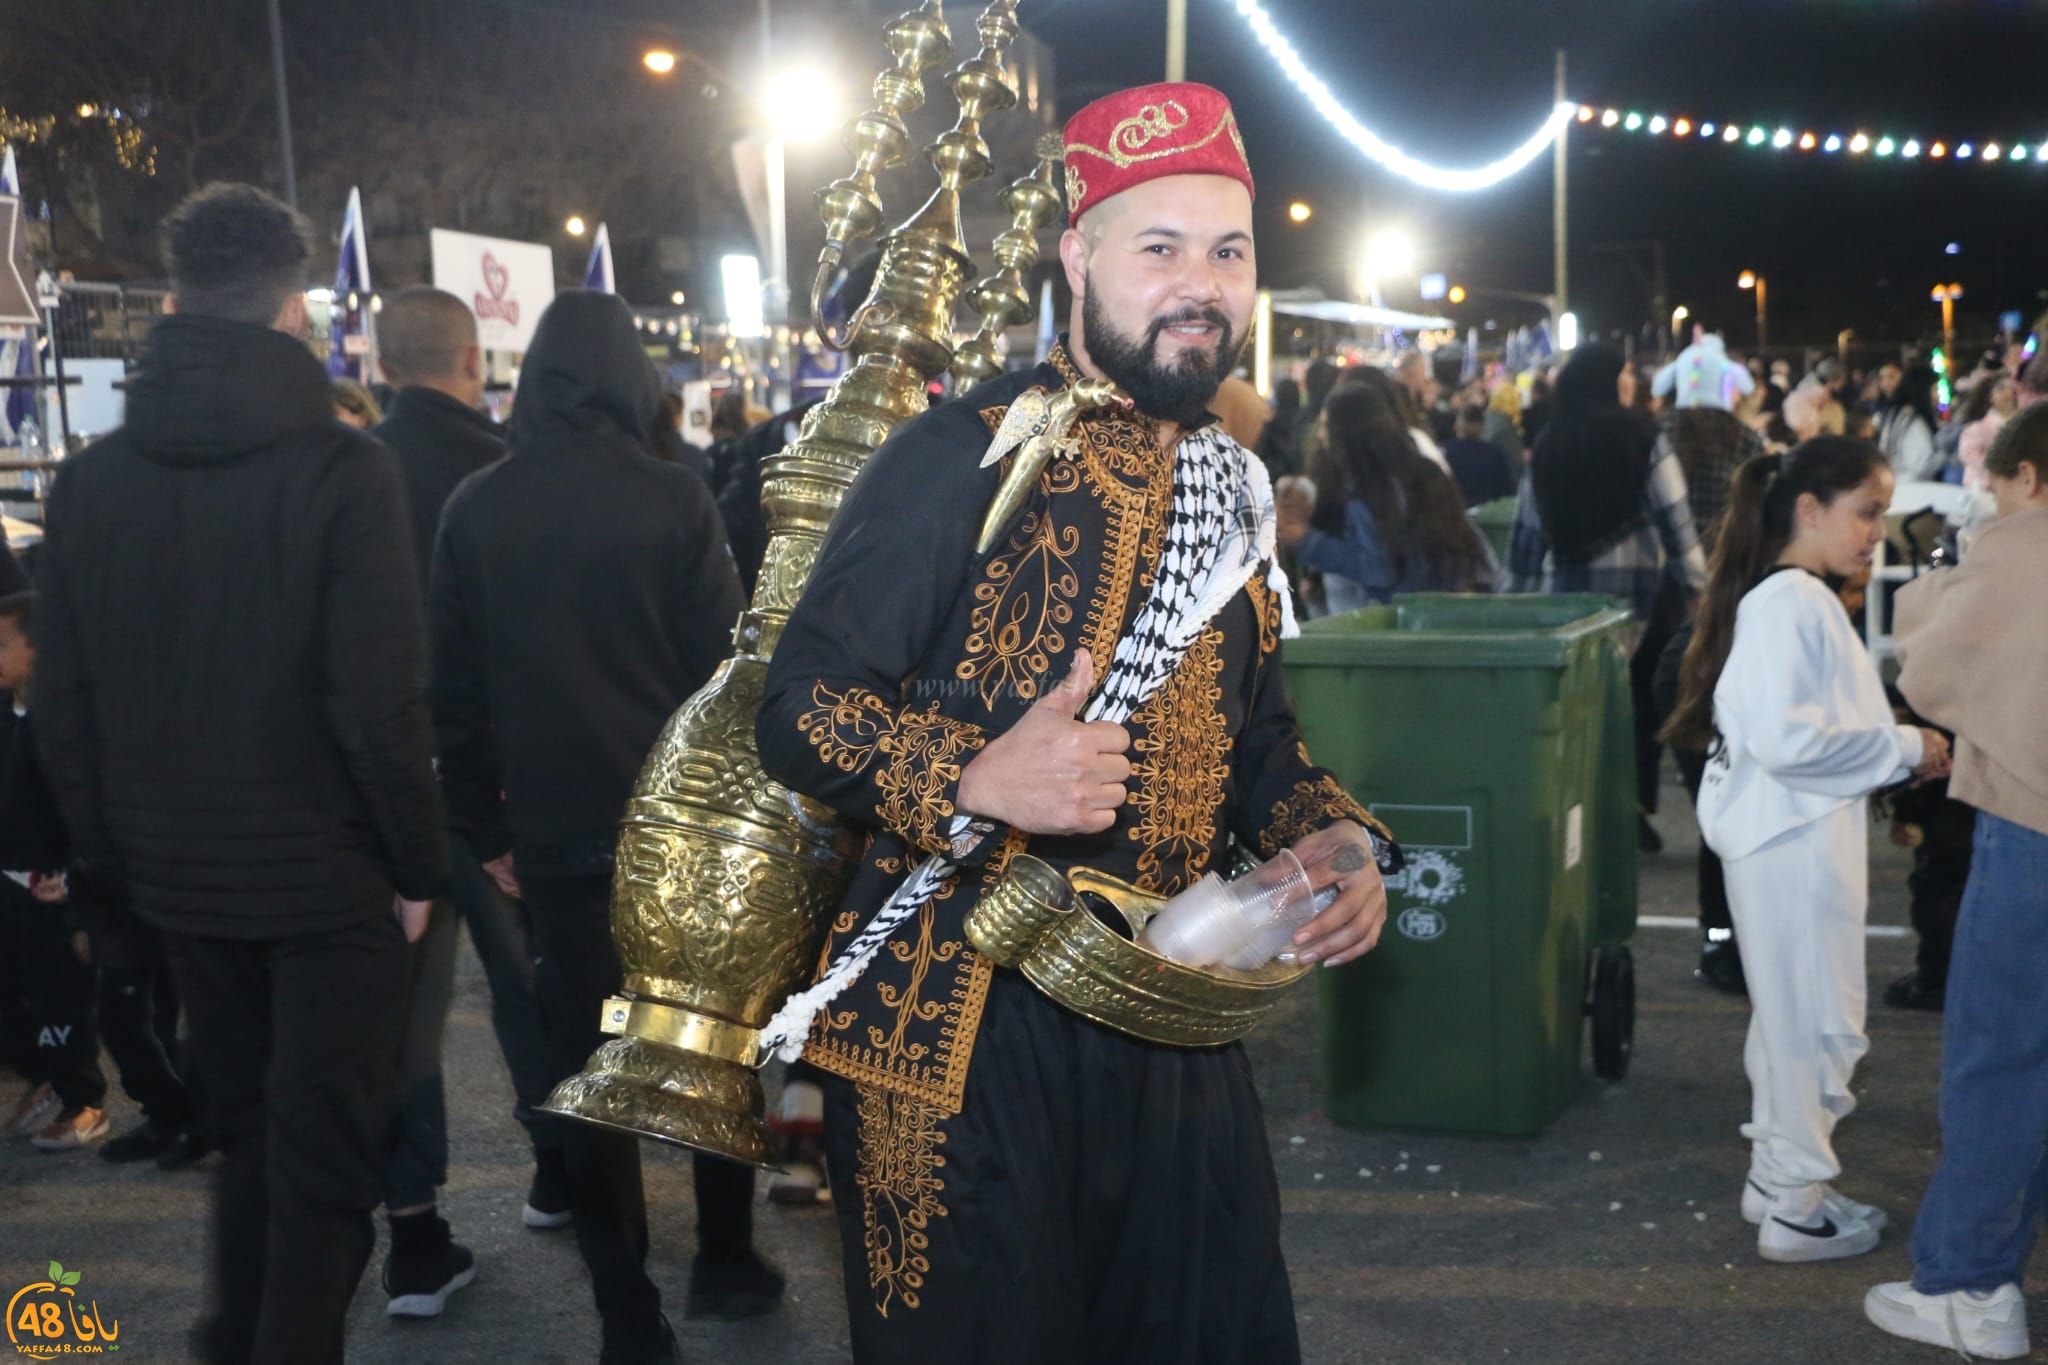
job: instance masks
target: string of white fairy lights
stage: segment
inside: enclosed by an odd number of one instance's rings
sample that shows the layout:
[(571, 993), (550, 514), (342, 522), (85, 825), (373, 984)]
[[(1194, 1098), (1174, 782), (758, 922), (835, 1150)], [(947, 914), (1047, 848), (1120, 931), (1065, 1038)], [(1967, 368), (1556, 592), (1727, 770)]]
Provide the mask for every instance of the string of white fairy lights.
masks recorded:
[(1486, 189), (1517, 173), (1550, 147), (1563, 128), (1576, 116), (1578, 105), (1558, 103), (1535, 132), (1509, 154), (1484, 165), (1467, 169), (1452, 169), (1432, 165), (1409, 155), (1372, 132), (1340, 103), (1325, 83), (1310, 70), (1258, 0), (1235, 0), (1235, 7), (1264, 48), (1317, 111), (1363, 154), (1387, 169), (1421, 185), (1438, 190), (1468, 192)]
[(1981, 142), (1936, 140), (1856, 129), (1847, 134), (1714, 121), (1565, 102), (1555, 105), (1540, 126), (1509, 154), (1485, 164), (1463, 170), (1436, 166), (1412, 156), (1379, 137), (1346, 108), (1300, 56), (1259, 0), (1232, 0), (1255, 37), (1295, 87), (1325, 119), (1359, 151), (1384, 168), (1425, 187), (1458, 193), (1484, 190), (1512, 176), (1545, 152), (1568, 125), (1684, 140), (1707, 140), (1749, 148), (1885, 159), (2048, 164), (2048, 139)]

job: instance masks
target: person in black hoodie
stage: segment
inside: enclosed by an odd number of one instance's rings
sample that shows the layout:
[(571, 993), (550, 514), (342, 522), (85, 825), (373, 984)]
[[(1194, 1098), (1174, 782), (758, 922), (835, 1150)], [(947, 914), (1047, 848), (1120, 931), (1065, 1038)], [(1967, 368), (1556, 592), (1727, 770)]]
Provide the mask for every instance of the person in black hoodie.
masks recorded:
[(447, 870), (426, 698), (426, 645), (398, 463), (380, 443), (334, 420), (325, 369), (303, 344), (309, 229), (301, 216), (252, 186), (215, 184), (187, 199), (164, 224), (175, 311), (157, 323), (127, 389), (125, 425), (66, 462), (51, 493), (39, 570), (38, 740), (72, 843), (72, 876), (113, 889), (161, 933), (186, 1010), (207, 1124), (225, 1153), (214, 1201), (207, 1312), (193, 1343), (204, 1361), (341, 1362), (346, 1310), (376, 1240), (371, 1212), (381, 1201), (410, 950)]
[[(567, 1179), (553, 1126), (535, 1113), (553, 1079), (535, 991), (531, 951), (521, 909), (498, 882), (510, 883), (509, 854), (485, 868), (458, 830), (449, 839), (450, 895), (436, 901), (415, 951), (402, 1058), (403, 1096), (385, 1194), (392, 1246), (383, 1275), (391, 1317), (433, 1317), (473, 1272), (473, 1253), (456, 1243), (436, 1207), (437, 1189), (446, 1182), (448, 1142), (441, 1054), (462, 924), (466, 923), (491, 989), (493, 1026), (535, 1147), (536, 1169), (522, 1218), (528, 1227), (556, 1228), (569, 1222)], [(406, 485), (423, 611), (428, 569), (443, 506), (463, 479), (505, 456), (500, 431), (482, 411), (485, 367), (474, 315), (457, 295), (429, 287), (413, 287), (390, 298), (379, 317), (380, 362), (397, 391), (374, 435), (395, 453)]]
[(29, 1006), (20, 1053), (30, 1085), (0, 1136), (30, 1138), (37, 1149), (54, 1151), (83, 1146), (105, 1135), (108, 1126), (103, 1107), (106, 1083), (98, 1061), (100, 1045), (94, 1010), (95, 974), (72, 950), (66, 915), (66, 842), (63, 827), (40, 766), (30, 725), (34, 662), (33, 593), (0, 596), (0, 949), (18, 976), (11, 984)]
[[(544, 313), (518, 381), (508, 458), (468, 478), (446, 504), (432, 571), (434, 707), (443, 782), (454, 826), (485, 861), (509, 852), (534, 932), (539, 991), (559, 1079), (578, 1072), (600, 1041), (600, 1004), (623, 984), (610, 933), (609, 902), (618, 826), (642, 762), (671, 715), (723, 662), (742, 603), (738, 579), (706, 484), (695, 472), (648, 453), (661, 389), (621, 300), (599, 292), (563, 292)], [(563, 1124), (574, 1223), (602, 1322), (604, 1365), (680, 1358), (645, 1266), (648, 1236), (636, 1138), (579, 1124)], [(700, 1250), (690, 1278), (693, 1316), (734, 1316), (767, 1310), (780, 1295), (781, 1277), (751, 1250), (751, 1170), (701, 1155), (696, 1162)]]

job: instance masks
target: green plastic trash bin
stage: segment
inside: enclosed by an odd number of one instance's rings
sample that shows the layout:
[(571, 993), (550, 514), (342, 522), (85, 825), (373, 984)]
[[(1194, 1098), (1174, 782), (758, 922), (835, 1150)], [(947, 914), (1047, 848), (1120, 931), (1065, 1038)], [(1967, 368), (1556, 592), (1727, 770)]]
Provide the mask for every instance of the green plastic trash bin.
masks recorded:
[(1512, 495), (1470, 508), (1469, 515), (1491, 547), (1497, 562), (1503, 565), (1507, 563), (1518, 499)]
[(1308, 624), (1283, 654), (1309, 752), (1391, 827), (1410, 858), (1407, 869), (1389, 882), (1390, 918), (1378, 949), (1358, 962), (1319, 975), (1322, 1080), (1326, 1113), (1343, 1125), (1513, 1136), (1534, 1136), (1569, 1102), (1577, 1087), (1582, 1019), (1593, 1014), (1600, 1071), (1615, 1080), (1626, 1070), (1633, 1017), (1633, 983), (1625, 940), (1635, 925), (1636, 840), (1632, 705), (1618, 633), (1629, 613), (1599, 596), (1494, 597), (1419, 595)]

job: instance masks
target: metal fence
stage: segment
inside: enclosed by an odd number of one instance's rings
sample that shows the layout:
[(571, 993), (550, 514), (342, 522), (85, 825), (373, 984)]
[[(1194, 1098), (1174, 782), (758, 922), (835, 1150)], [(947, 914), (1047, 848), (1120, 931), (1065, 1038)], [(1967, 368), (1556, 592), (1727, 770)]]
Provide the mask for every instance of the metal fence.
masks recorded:
[(119, 359), (132, 364), (155, 320), (162, 315), (169, 290), (120, 284), (71, 281), (61, 285), (62, 305), (56, 312), (55, 341), (65, 359)]

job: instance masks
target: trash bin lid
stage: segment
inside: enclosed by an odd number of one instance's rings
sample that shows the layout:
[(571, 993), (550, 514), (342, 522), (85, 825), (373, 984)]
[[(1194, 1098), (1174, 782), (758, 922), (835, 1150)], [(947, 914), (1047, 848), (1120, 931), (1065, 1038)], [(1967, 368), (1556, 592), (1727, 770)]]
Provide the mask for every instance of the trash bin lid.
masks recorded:
[(1390, 603), (1304, 623), (1301, 635), (1284, 643), (1283, 658), (1287, 666), (1510, 667), (1564, 667), (1575, 647), (1588, 637), (1619, 629), (1631, 619), (1631, 612), (1611, 598), (1595, 594), (1510, 595), (1417, 594), (1397, 597)]

